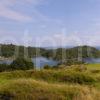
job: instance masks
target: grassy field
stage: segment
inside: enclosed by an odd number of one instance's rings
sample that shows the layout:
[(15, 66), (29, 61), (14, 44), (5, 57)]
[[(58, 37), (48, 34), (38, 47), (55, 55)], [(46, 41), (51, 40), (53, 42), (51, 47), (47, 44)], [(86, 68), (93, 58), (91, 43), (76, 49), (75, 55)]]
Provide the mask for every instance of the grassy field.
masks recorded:
[(88, 69), (89, 70), (100, 70), (100, 64), (88, 64), (86, 65)]
[(81, 70), (80, 67), (67, 68), (55, 70), (46, 70), (36, 71), (32, 70), (26, 71), (22, 71), (4, 72), (0, 73), (0, 100), (100, 100), (100, 71), (99, 64), (92, 64), (84, 66), (87, 67), (87, 70)]

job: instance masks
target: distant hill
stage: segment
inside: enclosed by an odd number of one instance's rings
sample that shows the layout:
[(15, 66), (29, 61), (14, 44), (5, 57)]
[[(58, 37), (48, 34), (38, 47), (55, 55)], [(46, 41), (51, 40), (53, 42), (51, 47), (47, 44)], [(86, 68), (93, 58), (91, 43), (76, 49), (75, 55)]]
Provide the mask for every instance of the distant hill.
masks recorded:
[[(31, 57), (40, 56), (40, 53), (42, 56), (42, 52), (43, 54), (46, 50), (42, 48), (37, 48), (39, 47), (35, 48), (37, 47), (29, 47), (21, 46), (10, 44), (9, 45), (1, 44), (0, 47), (0, 56), (3, 57), (7, 57), (5, 58), (12, 57), (24, 57), (25, 56), (31, 58)], [(38, 52), (37, 53), (37, 51), (38, 51)]]
[(95, 49), (96, 47), (99, 51), (100, 50), (100, 46), (96, 46)]
[(81, 57), (84, 58), (91, 58), (91, 57), (95, 58), (99, 58), (100, 56), (100, 51), (97, 49), (93, 47), (89, 46), (79, 46), (71, 48), (67, 48), (66, 50), (66, 48), (50, 49), (41, 48), (35, 47), (31, 47), (19, 46), (11, 44), (8, 45), (2, 44), (0, 46), (0, 56), (3, 57), (7, 58), (12, 57), (12, 58), (15, 57), (26, 57), (30, 58), (38, 56), (43, 56), (48, 58), (52, 58), (57, 60), (61, 60), (62, 58), (69, 59)]
[[(79, 57), (86, 58), (99, 58), (100, 56), (100, 51), (97, 49), (93, 47), (89, 46), (76, 46), (78, 47), (68, 48), (69, 49), (63, 48), (59, 48), (54, 50), (50, 49), (52, 50), (48, 50), (47, 58), (48, 57), (49, 57), (59, 60), (64, 58), (67, 59), (74, 59)], [(53, 55), (52, 54), (52, 53), (56, 53), (55, 56)]]

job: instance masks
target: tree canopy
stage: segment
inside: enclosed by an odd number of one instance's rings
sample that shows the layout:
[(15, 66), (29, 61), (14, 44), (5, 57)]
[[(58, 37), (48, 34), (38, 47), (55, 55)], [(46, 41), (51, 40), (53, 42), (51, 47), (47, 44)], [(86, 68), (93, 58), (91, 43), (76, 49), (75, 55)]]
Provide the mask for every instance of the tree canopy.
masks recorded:
[(18, 58), (12, 62), (10, 66), (11, 69), (14, 70), (27, 70), (35, 68), (34, 67), (34, 65), (32, 61), (29, 61), (23, 58)]

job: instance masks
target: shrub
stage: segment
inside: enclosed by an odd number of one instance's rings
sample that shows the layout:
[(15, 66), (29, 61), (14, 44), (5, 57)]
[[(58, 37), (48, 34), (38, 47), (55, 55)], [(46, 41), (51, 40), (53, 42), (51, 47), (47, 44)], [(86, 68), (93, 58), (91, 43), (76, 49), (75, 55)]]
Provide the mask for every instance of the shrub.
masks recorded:
[(10, 66), (11, 70), (27, 70), (35, 68), (34, 67), (34, 63), (33, 65), (32, 61), (29, 61), (23, 58), (18, 58), (12, 62)]
[(63, 75), (60, 79), (61, 81), (66, 82), (76, 83), (81, 84), (92, 84), (96, 81), (95, 80), (92, 76), (88, 75), (85, 75), (85, 73), (80, 73), (76, 72), (78, 73), (74, 72), (76, 73), (69, 73), (65, 75)]
[(48, 65), (46, 65), (45, 64), (44, 69), (50, 69), (52, 68)]
[(74, 65), (78, 65), (85, 64), (83, 63), (85, 62), (76, 60), (70, 59), (67, 60), (62, 63), (63, 64), (69, 66)]
[(100, 73), (100, 70), (94, 69), (96, 70), (91, 70), (91, 72), (95, 74)]
[(91, 85), (95, 83), (97, 81), (95, 77), (94, 77), (89, 73), (83, 72), (79, 72), (68, 70), (69, 71), (64, 71), (56, 70), (58, 71), (54, 70), (48, 70), (44, 71), (35, 71), (30, 75), (33, 77), (37, 79), (40, 79), (51, 82), (59, 82), (64, 83), (62, 82), (67, 83), (74, 83), (78, 84), (76, 83), (81, 84), (90, 84), (88, 85), (92, 84)]
[(6, 71), (11, 69), (10, 68), (9, 65), (4, 64), (0, 64), (0, 72)]

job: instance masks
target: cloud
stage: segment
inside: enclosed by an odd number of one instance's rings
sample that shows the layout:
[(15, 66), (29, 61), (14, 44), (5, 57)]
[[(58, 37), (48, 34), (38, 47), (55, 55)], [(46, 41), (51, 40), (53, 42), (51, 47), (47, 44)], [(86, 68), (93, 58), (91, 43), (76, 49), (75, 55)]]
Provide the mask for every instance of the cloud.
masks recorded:
[[(1, 40), (0, 38), (0, 43), (8, 43), (9, 40), (9, 43), (14, 43), (18, 44), (23, 45), (27, 44), (31, 46), (40, 46), (45, 47), (43, 46), (47, 47), (45, 46), (50, 47), (59, 47), (63, 46), (61, 47), (72, 46), (88, 45), (91, 46), (99, 46), (100, 42), (99, 39), (100, 41), (100, 34), (93, 33), (91, 36), (91, 34), (85, 35), (87, 34), (83, 34), (83, 35), (79, 33), (70, 33), (68, 36), (67, 33), (58, 33), (51, 35), (50, 33), (48, 36), (48, 34), (44, 36), (45, 35), (41, 36), (34, 36), (31, 34), (26, 32), (23, 34), (22, 35), (20, 31), (15, 32), (13, 31), (8, 32), (10, 31), (6, 30), (2, 30), (4, 29), (0, 30), (0, 34)], [(28, 41), (30, 42), (27, 42)]]
[(24, 1), (28, 3), (32, 3), (34, 5), (39, 5), (44, 4), (44, 2), (48, 1), (46, 0), (21, 0)]
[[(43, 25), (47, 26), (47, 24), (50, 25), (55, 22), (55, 23), (60, 24), (59, 21), (60, 23), (59, 19), (54, 19), (50, 18), (47, 16), (43, 14), (39, 11), (37, 10), (37, 6), (42, 5), (48, 2), (48, 0), (8, 0), (10, 1), (6, 0), (1, 0), (0, 3), (0, 17), (3, 18), (4, 18), (20, 22), (35, 22), (41, 25), (41, 24), (45, 24)], [(23, 6), (23, 8), (26, 7), (33, 7), (35, 8), (31, 10), (31, 15), (27, 15), (23, 13), (21, 13), (21, 12), (17, 10), (17, 6)], [(15, 7), (16, 7), (16, 10), (12, 9)]]
[(32, 19), (33, 18), (29, 16), (21, 13), (10, 8), (12, 6), (14, 6), (19, 3), (22, 4), (26, 4), (24, 5), (30, 4), (31, 4), (31, 3), (35, 6), (39, 4), (45, 0), (8, 0), (10, 1), (5, 0), (1, 0), (0, 3), (0, 17), (7, 18), (13, 20), (22, 22), (20, 21), (24, 22), (22, 21), (31, 21)]
[(17, 12), (5, 7), (1, 6), (0, 7), (0, 17), (2, 17), (7, 18), (13, 20), (22, 22), (20, 21), (29, 21), (33, 18), (30, 17)]
[(61, 33), (59, 34), (58, 32), (57, 34), (45, 36), (38, 38), (37, 42), (38, 40), (37, 45), (40, 46), (46, 46), (50, 47), (48, 46), (53, 47), (59, 47), (74, 46), (86, 45), (93, 46), (99, 46), (100, 42), (99, 40), (100, 40), (99, 36), (100, 38), (100, 33), (97, 37), (97, 34), (85, 36), (83, 35), (81, 36), (76, 33), (74, 34), (69, 34), (69, 35)]

